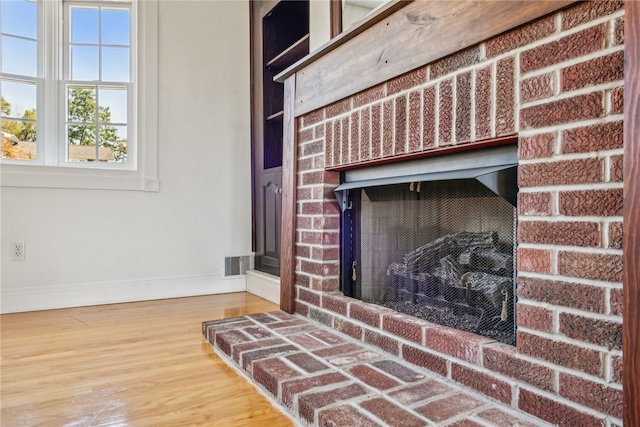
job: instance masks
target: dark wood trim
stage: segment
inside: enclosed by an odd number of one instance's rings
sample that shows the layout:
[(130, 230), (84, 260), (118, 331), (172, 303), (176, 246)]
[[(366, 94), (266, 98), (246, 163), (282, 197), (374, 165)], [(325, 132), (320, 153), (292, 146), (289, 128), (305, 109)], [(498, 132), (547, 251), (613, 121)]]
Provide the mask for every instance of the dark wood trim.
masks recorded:
[(281, 259), (280, 270), (281, 285), (280, 290), (280, 308), (289, 313), (293, 313), (295, 309), (295, 239), (297, 195), (297, 120), (294, 116), (294, 103), (296, 80), (295, 74), (285, 80), (284, 88), (283, 150), (282, 195)]
[(292, 63), (292, 59), (299, 58), (309, 52), (309, 43), (310, 35), (306, 34), (297, 41), (268, 62), (265, 67), (275, 69), (282, 69)]
[(271, 121), (275, 120), (282, 119), (284, 113), (283, 111), (279, 111), (271, 115), (266, 118), (266, 121)]
[[(437, 60), (546, 15), (572, 4), (575, 0), (511, 1), (414, 1), (367, 29), (366, 36), (353, 38), (327, 55), (315, 58), (314, 62), (306, 65), (298, 75), (296, 85), (296, 104), (295, 115), (299, 116), (327, 105)], [(435, 36), (438, 42), (431, 42)]]
[(627, 0), (625, 7), (625, 40), (624, 133), (624, 247), (623, 306), (623, 376), (624, 426), (640, 426), (640, 121), (640, 2)]
[(251, 192), (251, 229), (251, 244), (252, 252), (256, 253), (256, 212), (257, 204), (255, 192), (256, 173), (255, 168), (256, 157), (257, 155), (255, 151), (256, 144), (255, 137), (256, 132), (254, 115), (256, 102), (254, 94), (255, 88), (254, 68), (255, 62), (254, 56), (255, 52), (255, 44), (253, 35), (255, 22), (254, 19), (254, 9), (257, 7), (252, 0), (249, 4), (250, 35), (249, 33), (250, 45), (250, 95), (250, 104), (251, 118), (250, 122), (251, 154), (251, 183), (252, 187)]
[(330, 0), (330, 35), (331, 39), (337, 37), (342, 31), (342, 4), (343, 0)]
[(487, 140), (479, 141), (446, 147), (432, 150), (401, 155), (385, 158), (380, 158), (349, 165), (342, 165), (331, 167), (327, 167), (326, 170), (331, 171), (342, 171), (374, 166), (385, 164), (417, 159), (440, 156), (460, 152), (505, 145), (516, 144), (519, 138), (515, 135), (502, 137)]

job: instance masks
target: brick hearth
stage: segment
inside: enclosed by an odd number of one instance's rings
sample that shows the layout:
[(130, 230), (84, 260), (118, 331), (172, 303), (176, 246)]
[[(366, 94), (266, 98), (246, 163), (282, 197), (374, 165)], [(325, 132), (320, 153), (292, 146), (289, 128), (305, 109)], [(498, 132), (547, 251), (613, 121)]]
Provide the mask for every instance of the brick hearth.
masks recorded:
[[(418, 366), (409, 364), (388, 352), (304, 318), (278, 311), (227, 319), (203, 322), (202, 327), (203, 335), (228, 364), (238, 369), (278, 405), (304, 425), (335, 426), (372, 426), (383, 425), (412, 427), (417, 426), (543, 426), (547, 424), (537, 419), (521, 414), (474, 391), (463, 387)], [(414, 354), (417, 364), (421, 363), (417, 350), (408, 340), (393, 341), (398, 347), (393, 353)], [(493, 384), (500, 390), (500, 384)]]

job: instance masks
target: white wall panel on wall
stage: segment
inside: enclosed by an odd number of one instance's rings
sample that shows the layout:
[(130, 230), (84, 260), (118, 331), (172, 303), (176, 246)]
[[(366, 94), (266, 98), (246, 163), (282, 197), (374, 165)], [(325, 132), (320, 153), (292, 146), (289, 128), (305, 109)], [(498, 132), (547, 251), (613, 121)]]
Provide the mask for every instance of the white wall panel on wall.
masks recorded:
[[(249, 79), (249, 7), (246, 1), (164, 1), (159, 1), (159, 192), (1, 187), (2, 218), (1, 262), (2, 312), (6, 312), (245, 290), (244, 279), (222, 279), (225, 255), (248, 255), (251, 251), (251, 199)], [(9, 244), (15, 240), (26, 241), (26, 261), (9, 261)]]
[(310, 20), (309, 24), (310, 42), (309, 51), (313, 52), (331, 39), (330, 26), (330, 4), (329, 0), (312, 0), (310, 3)]

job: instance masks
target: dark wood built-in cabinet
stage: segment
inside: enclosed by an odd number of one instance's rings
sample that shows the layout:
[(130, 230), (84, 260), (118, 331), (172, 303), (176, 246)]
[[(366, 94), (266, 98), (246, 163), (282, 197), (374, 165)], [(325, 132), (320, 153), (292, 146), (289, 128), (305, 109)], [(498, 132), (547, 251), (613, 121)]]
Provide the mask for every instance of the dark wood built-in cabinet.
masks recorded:
[(280, 269), (280, 248), (282, 192), (283, 116), (284, 94), (284, 84), (272, 81), (276, 75), (309, 53), (309, 1), (265, 1), (251, 1), (252, 95), (253, 206), (255, 266), (257, 270), (279, 275)]

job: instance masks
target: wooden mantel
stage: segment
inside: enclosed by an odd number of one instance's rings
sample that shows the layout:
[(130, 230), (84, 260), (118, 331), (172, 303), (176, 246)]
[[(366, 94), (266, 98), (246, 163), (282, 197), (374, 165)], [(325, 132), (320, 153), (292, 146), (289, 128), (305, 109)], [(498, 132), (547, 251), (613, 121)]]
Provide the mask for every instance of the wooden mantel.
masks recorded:
[[(277, 80), (285, 83), (283, 178), (283, 219), (281, 257), (281, 309), (291, 313), (295, 310), (295, 274), (296, 182), (297, 171), (296, 150), (297, 118), (310, 112), (510, 30), (575, 3), (569, 0), (551, 1), (531, 1), (465, 0), (457, 1), (429, 0), (401, 1), (395, 0), (362, 22), (360, 26), (337, 37), (277, 76)], [(625, 425), (634, 426), (640, 425), (640, 301), (640, 149), (639, 101), (640, 57), (640, 3), (627, 0), (625, 12), (624, 177), (624, 286), (623, 331), (624, 372), (623, 387)]]
[(459, 1), (417, 0), (412, 2), (402, 1), (392, 2), (364, 21), (357, 27), (331, 41), (275, 77), (280, 82), (296, 73), (295, 110), (296, 117), (327, 105), (417, 68), (479, 43), (485, 40), (573, 4), (576, 0), (514, 1), (490, 1), (468, 0)]

